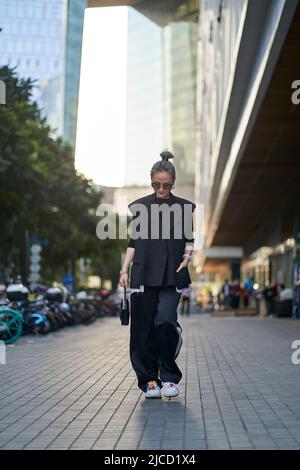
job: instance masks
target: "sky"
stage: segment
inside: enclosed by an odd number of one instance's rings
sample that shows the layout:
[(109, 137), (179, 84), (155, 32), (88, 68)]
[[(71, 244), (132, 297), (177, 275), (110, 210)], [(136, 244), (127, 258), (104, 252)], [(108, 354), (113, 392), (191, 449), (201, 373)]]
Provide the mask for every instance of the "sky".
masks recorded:
[(90, 178), (97, 184), (108, 186), (123, 186), (125, 182), (126, 113), (127, 59), (127, 33), (128, 7), (109, 7), (107, 8), (91, 8), (85, 10), (79, 101), (75, 161), (76, 169)]

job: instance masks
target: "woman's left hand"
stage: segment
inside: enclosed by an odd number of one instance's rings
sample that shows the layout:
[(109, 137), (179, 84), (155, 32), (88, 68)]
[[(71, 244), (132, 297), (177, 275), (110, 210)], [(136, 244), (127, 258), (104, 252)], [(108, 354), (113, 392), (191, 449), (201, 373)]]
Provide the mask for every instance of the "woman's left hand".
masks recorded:
[(183, 268), (187, 267), (187, 266), (189, 262), (188, 258), (184, 258), (184, 259), (181, 263), (177, 270), (176, 271), (176, 272), (180, 272)]

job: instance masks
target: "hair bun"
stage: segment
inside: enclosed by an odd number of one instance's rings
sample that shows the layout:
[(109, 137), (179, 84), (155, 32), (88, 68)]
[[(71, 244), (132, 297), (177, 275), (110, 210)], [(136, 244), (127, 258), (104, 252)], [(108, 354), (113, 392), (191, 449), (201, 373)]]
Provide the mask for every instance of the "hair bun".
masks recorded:
[(160, 155), (163, 161), (168, 161), (170, 159), (174, 159), (174, 157), (172, 153), (166, 150), (166, 151), (161, 152)]

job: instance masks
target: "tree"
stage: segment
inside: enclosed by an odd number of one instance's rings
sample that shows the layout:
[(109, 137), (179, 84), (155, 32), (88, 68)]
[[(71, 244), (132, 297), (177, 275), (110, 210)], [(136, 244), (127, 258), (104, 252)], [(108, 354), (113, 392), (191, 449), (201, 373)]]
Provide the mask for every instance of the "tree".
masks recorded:
[[(101, 241), (96, 238), (96, 227), (98, 220), (95, 214), (103, 194), (97, 190), (92, 181), (77, 173), (74, 167), (74, 150), (60, 139), (52, 139), (53, 132), (41, 115), (36, 103), (32, 101), (32, 91), (34, 84), (32, 80), (18, 78), (15, 70), (8, 67), (0, 67), (0, 77), (6, 84), (7, 104), (0, 106), (0, 224), (3, 229), (0, 233), (0, 264), (3, 270), (10, 268), (13, 276), (21, 272), (23, 280), (27, 282), (28, 266), (28, 237), (33, 234), (38, 234), (41, 239), (47, 240), (47, 245), (43, 250), (42, 274), (45, 281), (50, 282), (56, 279), (60, 280), (62, 275), (76, 270), (76, 260), (81, 257), (90, 257), (96, 273), (105, 272), (112, 278), (116, 279), (120, 263), (120, 254), (125, 242), (111, 240)], [(105, 271), (103, 265), (109, 265), (110, 269)]]

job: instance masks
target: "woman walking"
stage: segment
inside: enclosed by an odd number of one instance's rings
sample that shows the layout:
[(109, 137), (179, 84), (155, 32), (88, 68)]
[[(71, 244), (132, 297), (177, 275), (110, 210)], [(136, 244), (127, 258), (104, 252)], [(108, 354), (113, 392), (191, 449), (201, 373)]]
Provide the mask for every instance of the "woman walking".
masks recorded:
[[(154, 164), (151, 170), (151, 185), (154, 192), (131, 203), (129, 208), (137, 222), (136, 207), (140, 216), (142, 211), (148, 218), (139, 220), (139, 231), (130, 239), (120, 276), (120, 286), (129, 286), (128, 273), (130, 265), (131, 311), (130, 342), (130, 357), (133, 368), (137, 376), (139, 388), (145, 392), (146, 398), (161, 398), (161, 394), (169, 398), (178, 396), (180, 392), (178, 387), (182, 374), (176, 362), (182, 342), (181, 335), (182, 330), (177, 320), (177, 308), (182, 292), (191, 282), (187, 266), (191, 259), (193, 248), (192, 213), (196, 206), (188, 200), (175, 196), (172, 192), (176, 177), (175, 166), (168, 160), (174, 156), (166, 151), (161, 153), (162, 160)], [(159, 218), (156, 219), (158, 229), (155, 236), (156, 223), (153, 217), (155, 207)], [(147, 231), (147, 237), (136, 236)], [(169, 221), (169, 230), (163, 229)]]

